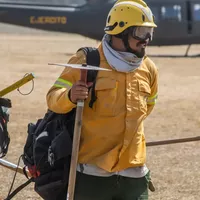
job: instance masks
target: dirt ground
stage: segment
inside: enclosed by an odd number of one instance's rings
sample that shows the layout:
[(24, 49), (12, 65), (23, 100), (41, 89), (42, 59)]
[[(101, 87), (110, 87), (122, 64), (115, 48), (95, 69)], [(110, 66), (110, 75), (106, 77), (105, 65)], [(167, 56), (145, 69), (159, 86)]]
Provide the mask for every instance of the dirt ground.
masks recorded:
[[(9, 129), (11, 140), (9, 151), (5, 159), (16, 164), (20, 155), (22, 154), (27, 132), (27, 123), (34, 122), (44, 114), (47, 108), (45, 100), (45, 96), (48, 90), (62, 71), (63, 67), (51, 66), (48, 65), (49, 62), (67, 62), (69, 56), (82, 46), (96, 46), (98, 42), (76, 35), (62, 34), (26, 29), (10, 26), (0, 25), (0, 38), (1, 88), (2, 89), (23, 77), (27, 73), (33, 72), (36, 77), (34, 80), (34, 91), (29, 95), (20, 95), (17, 90), (6, 96), (12, 99), (13, 108), (11, 110)], [(153, 60), (159, 68), (159, 99), (154, 111), (151, 115), (145, 122), (145, 131), (147, 141), (153, 141), (186, 137), (198, 136), (200, 131), (200, 105), (199, 101), (200, 93), (200, 57), (191, 57), (187, 58), (181, 57), (174, 58), (168, 57), (159, 57), (151, 56)], [(155, 193), (150, 193), (150, 200), (199, 200), (200, 192), (200, 161), (199, 157), (200, 147), (200, 142), (190, 142), (192, 143), (177, 144), (154, 147), (148, 147), (147, 152), (147, 163), (152, 172), (152, 176), (156, 189)], [(162, 55), (166, 54), (171, 55), (184, 55), (186, 46), (175, 46), (173, 47), (149, 47), (148, 51), (150, 55)], [(7, 169), (0, 167), (0, 196), (5, 198), (11, 184), (14, 173)], [(33, 190), (33, 183), (17, 195), (13, 200), (39, 200), (38, 195)], [(18, 173), (14, 187), (23, 183), (27, 179)], [(200, 54), (200, 45), (193, 45), (189, 55)], [(29, 93), (33, 84), (29, 83), (19, 90), (23, 93)]]

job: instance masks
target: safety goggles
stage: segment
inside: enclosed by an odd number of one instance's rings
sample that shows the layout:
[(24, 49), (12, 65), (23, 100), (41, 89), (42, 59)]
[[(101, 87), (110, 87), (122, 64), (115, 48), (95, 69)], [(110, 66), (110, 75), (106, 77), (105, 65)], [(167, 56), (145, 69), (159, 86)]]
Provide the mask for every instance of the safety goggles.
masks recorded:
[(134, 39), (141, 40), (145, 40), (150, 39), (150, 42), (153, 38), (154, 28), (150, 27), (146, 27), (138, 26), (137, 27), (133, 27), (132, 32), (132, 36)]

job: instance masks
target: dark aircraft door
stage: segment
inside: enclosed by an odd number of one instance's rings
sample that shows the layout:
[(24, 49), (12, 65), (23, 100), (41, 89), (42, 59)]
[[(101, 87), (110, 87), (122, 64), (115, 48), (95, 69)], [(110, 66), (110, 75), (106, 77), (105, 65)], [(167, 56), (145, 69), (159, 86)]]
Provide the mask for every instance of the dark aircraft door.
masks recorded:
[(191, 13), (191, 17), (192, 31), (191, 30), (192, 36), (195, 36), (200, 37), (200, 1), (198, 0), (194, 0), (190, 2)]
[(188, 29), (187, 14), (186, 2), (183, 0), (177, 0), (175, 1), (169, 0), (165, 1), (161, 1), (163, 2), (155, 1), (150, 2), (150, 6), (154, 15), (155, 15), (156, 21), (157, 26), (158, 24), (158, 28), (155, 29), (155, 43), (159, 44), (160, 45), (173, 45), (175, 41), (177, 44), (182, 41), (184, 37), (185, 38), (188, 33)]

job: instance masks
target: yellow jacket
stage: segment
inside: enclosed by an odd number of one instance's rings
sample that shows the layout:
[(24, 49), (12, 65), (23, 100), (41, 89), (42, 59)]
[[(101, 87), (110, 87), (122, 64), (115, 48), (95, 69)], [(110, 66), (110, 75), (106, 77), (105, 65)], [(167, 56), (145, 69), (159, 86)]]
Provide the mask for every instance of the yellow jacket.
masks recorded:
[[(98, 72), (95, 89), (97, 97), (92, 109), (88, 106), (90, 99), (90, 94), (85, 103), (83, 119), (79, 155), (79, 163), (84, 163), (93, 164), (109, 172), (119, 171), (131, 167), (136, 167), (141, 166), (145, 163), (146, 157), (146, 149), (143, 125), (143, 121), (151, 111), (157, 99), (157, 69), (152, 61), (146, 56), (141, 66), (131, 73), (123, 73), (112, 70), (112, 72), (102, 71)], [(80, 79), (80, 70), (77, 69), (65, 68), (63, 72), (49, 91), (47, 95), (47, 103), (50, 110), (59, 113), (66, 113), (76, 106), (68, 99), (68, 92), (74, 83)], [(75, 54), (69, 61), (70, 64), (80, 64), (85, 63), (85, 55), (82, 51)], [(101, 62), (99, 67), (111, 69), (106, 60), (102, 50), (102, 46), (100, 44), (99, 49)]]

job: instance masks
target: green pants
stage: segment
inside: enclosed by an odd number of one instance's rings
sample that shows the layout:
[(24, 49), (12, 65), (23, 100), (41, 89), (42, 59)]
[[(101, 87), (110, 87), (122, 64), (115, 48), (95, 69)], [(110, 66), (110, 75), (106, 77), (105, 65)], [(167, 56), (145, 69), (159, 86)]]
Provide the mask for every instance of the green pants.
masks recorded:
[(77, 172), (77, 176), (75, 192), (74, 200), (148, 200), (148, 185), (150, 177), (150, 173), (148, 173), (145, 177), (139, 178), (132, 178), (119, 176), (115, 175), (110, 177), (99, 177), (85, 174)]

